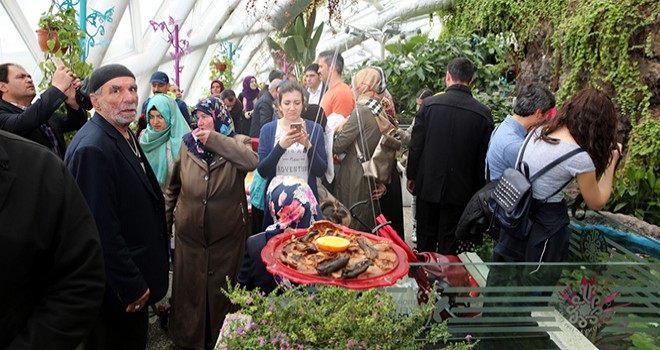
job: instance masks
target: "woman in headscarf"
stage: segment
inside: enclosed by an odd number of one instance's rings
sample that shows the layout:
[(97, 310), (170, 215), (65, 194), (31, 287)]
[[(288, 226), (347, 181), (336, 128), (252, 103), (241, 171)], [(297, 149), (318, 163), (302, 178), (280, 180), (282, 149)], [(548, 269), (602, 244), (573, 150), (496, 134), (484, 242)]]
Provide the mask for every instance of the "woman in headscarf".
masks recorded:
[(249, 230), (246, 198), (244, 184), (246, 173), (255, 169), (258, 163), (258, 155), (252, 150), (250, 137), (236, 134), (226, 108), (220, 100), (213, 96), (199, 102), (193, 111), (198, 121), (198, 128), (185, 135), (179, 156), (175, 163), (173, 177), (166, 194), (166, 215), (168, 227), (176, 226), (176, 239), (169, 334), (176, 345), (187, 348), (202, 349), (215, 343), (225, 316), (230, 308), (230, 302), (220, 291), (226, 287), (226, 277), (235, 282), (239, 271)]
[(146, 109), (148, 118), (148, 124), (139, 139), (140, 144), (154, 172), (163, 192), (166, 190), (173, 173), (174, 163), (179, 153), (183, 137), (186, 133), (190, 132), (190, 128), (179, 109), (174, 99), (164, 94), (157, 94), (150, 99)]
[(262, 292), (269, 293), (277, 288), (277, 283), (262, 261), (260, 255), (268, 240), (288, 229), (307, 228), (315, 221), (322, 219), (321, 210), (311, 189), (304, 180), (293, 176), (277, 176), (271, 182), (266, 193), (267, 209), (274, 223), (266, 228), (265, 232), (254, 235), (248, 238), (246, 252), (237, 282), (249, 289), (259, 288)]
[(244, 107), (245, 115), (247, 119), (250, 119), (259, 94), (259, 91), (256, 78), (253, 76), (247, 76), (243, 79), (242, 88), (243, 86), (242, 92), (238, 95), (239, 100), (241, 100)]
[[(385, 191), (384, 185), (364, 177), (364, 172), (356, 150), (357, 146), (366, 159), (370, 159), (380, 139), (381, 134), (393, 127), (380, 103), (385, 89), (385, 78), (383, 72), (379, 68), (367, 67), (356, 73), (352, 80), (352, 86), (357, 103), (355, 109), (342, 126), (336, 131), (333, 146), (333, 153), (339, 155), (345, 153), (345, 158), (343, 159), (335, 178), (335, 195), (338, 200), (349, 208), (359, 201), (368, 200), (367, 205), (362, 205), (354, 209), (353, 213), (356, 220), (352, 221), (351, 228), (362, 230), (371, 230), (376, 226), (375, 218), (381, 213), (379, 201)], [(360, 222), (369, 227), (361, 227)]]
[(220, 98), (220, 94), (225, 90), (224, 85), (221, 80), (213, 80), (210, 87), (210, 96)]

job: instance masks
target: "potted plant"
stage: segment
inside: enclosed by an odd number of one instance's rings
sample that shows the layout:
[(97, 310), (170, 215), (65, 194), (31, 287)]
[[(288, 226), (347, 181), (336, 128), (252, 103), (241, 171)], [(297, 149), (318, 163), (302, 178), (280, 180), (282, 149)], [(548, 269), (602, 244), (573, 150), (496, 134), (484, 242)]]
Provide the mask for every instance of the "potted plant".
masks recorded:
[(38, 27), (43, 30), (46, 41), (46, 46), (44, 52), (44, 60), (38, 64), (44, 74), (43, 78), (39, 84), (39, 89), (43, 91), (50, 86), (51, 79), (56, 68), (53, 58), (56, 57), (60, 59), (64, 65), (72, 70), (81, 80), (90, 76), (92, 72), (92, 65), (82, 60), (81, 57), (83, 50), (81, 43), (81, 39), (85, 37), (85, 33), (80, 30), (79, 24), (76, 16), (77, 12), (74, 8), (58, 8), (52, 3), (48, 10), (43, 13), (38, 23)]
[(233, 70), (233, 64), (230, 59), (226, 56), (218, 53), (214, 55), (209, 63), (209, 67), (211, 72), (210, 81), (217, 80), (222, 81), (224, 85), (228, 88), (232, 86), (235, 80), (232, 70)]
[(84, 33), (80, 29), (79, 24), (76, 18), (76, 10), (72, 7), (57, 10), (52, 3), (48, 10), (42, 14), (38, 23), (38, 28), (37, 32), (41, 49), (45, 52), (56, 53), (61, 51), (64, 54), (71, 47), (80, 43), (80, 39), (84, 37)]

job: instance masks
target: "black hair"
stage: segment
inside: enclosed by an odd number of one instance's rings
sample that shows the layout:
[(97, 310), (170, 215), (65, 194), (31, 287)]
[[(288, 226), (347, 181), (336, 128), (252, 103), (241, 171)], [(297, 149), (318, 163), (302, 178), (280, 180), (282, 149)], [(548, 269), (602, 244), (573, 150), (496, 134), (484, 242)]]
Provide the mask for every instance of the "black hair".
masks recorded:
[(223, 100), (230, 97), (236, 98), (236, 95), (234, 91), (230, 89), (225, 89), (220, 95), (220, 99)]
[(432, 96), (434, 94), (432, 90), (426, 87), (419, 90), (416, 95), (416, 98), (423, 100), (428, 97)]
[(464, 57), (458, 57), (453, 59), (448, 63), (447, 70), (450, 74), (453, 80), (460, 83), (468, 84), (472, 81), (474, 74), (475, 70), (474, 66), (470, 60)]
[[(8, 75), (8, 70), (9, 66), (15, 66), (15, 64), (11, 63), (3, 63), (5, 64), (0, 64), (0, 82), (8, 83), (9, 82)], [(4, 92), (0, 91), (0, 98), (2, 98), (3, 93)]]
[(316, 63), (312, 63), (305, 68), (305, 72), (312, 71), (318, 74), (319, 69), (319, 65)]
[(323, 58), (328, 66), (334, 65), (336, 72), (341, 75), (344, 67), (344, 60), (341, 53), (337, 52), (335, 57), (335, 50), (327, 50), (319, 53), (319, 59)]
[(539, 109), (544, 113), (554, 107), (556, 103), (556, 100), (553, 94), (541, 83), (535, 82), (536, 83), (527, 84), (522, 87), (515, 100), (513, 108), (514, 114), (524, 117), (532, 115)]
[(282, 71), (278, 70), (273, 70), (269, 73), (268, 80), (269, 83), (276, 79), (283, 79), (284, 75), (284, 74)]

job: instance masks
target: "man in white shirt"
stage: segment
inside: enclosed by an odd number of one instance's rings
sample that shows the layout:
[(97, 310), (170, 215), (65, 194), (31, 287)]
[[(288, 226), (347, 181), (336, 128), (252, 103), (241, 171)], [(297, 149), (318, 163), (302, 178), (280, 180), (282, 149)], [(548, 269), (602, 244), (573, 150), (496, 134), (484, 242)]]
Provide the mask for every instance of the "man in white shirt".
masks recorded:
[(305, 85), (308, 96), (307, 104), (319, 104), (324, 94), (328, 87), (321, 81), (320, 76), (318, 72), (319, 68), (319, 64), (313, 63), (306, 67), (305, 74)]

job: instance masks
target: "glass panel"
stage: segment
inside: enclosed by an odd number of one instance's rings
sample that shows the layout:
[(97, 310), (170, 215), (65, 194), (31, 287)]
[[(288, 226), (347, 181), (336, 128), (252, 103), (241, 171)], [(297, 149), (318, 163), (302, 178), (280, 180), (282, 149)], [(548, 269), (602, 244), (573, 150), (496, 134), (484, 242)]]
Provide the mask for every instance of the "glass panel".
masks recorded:
[(524, 349), (586, 348), (591, 343), (600, 349), (660, 348), (660, 243), (656, 240), (626, 232), (627, 228), (617, 223), (610, 223), (608, 227), (573, 223), (569, 257), (566, 263), (483, 263), (475, 253), (461, 254), (462, 263), (412, 263), (410, 275), (415, 282), (411, 288), (420, 301), (426, 297), (425, 287), (433, 283), (440, 296), (435, 301), (435, 313), (429, 317), (429, 323), (447, 320), (449, 331), (457, 341), (469, 336), (479, 340), (478, 349), (498, 349), (518, 347)]
[[(2, 63), (12, 62), (22, 66), (32, 75), (33, 79), (37, 82), (41, 79), (42, 74), (38, 67), (38, 63), (35, 62), (26, 45), (22, 39), (18, 31), (11, 21), (4, 7), (0, 5), (0, 23), (3, 23), (2, 35), (0, 35), (0, 57), (2, 57)], [(36, 20), (34, 23), (36, 29)]]

